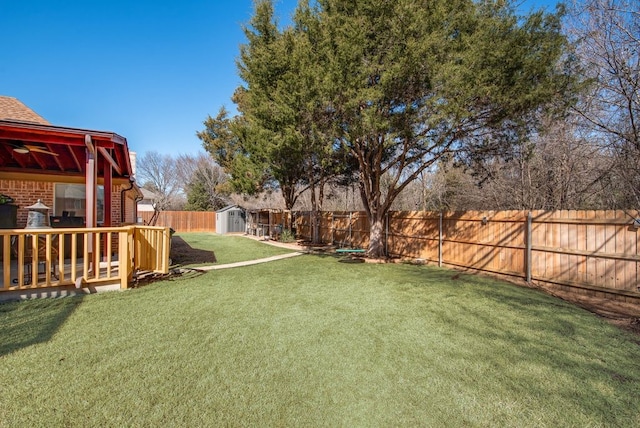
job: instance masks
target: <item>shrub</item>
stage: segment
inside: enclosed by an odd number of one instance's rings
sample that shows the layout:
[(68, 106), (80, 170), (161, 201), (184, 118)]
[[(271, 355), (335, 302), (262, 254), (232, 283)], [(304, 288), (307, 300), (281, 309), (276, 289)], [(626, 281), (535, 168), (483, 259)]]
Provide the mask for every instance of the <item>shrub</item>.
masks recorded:
[(295, 242), (295, 236), (291, 230), (289, 229), (283, 229), (282, 233), (280, 234), (279, 241), (285, 243)]

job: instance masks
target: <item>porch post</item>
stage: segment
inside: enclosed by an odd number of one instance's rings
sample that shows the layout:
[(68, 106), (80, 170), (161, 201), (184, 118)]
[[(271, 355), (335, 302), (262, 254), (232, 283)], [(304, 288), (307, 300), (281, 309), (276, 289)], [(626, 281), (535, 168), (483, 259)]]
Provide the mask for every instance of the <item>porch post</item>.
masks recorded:
[[(96, 149), (89, 134), (85, 134), (86, 156), (86, 171), (85, 175), (86, 205), (86, 228), (95, 228), (97, 224), (97, 176), (96, 153)], [(88, 251), (89, 259), (92, 260), (95, 253), (96, 245), (93, 232), (88, 235)]]
[(86, 189), (86, 227), (92, 228), (97, 226), (97, 177), (96, 150), (91, 137), (89, 134), (85, 135), (86, 153), (86, 179), (85, 183)]
[(112, 227), (112, 181), (113, 169), (110, 163), (106, 162), (104, 164), (104, 170), (103, 174), (104, 178), (104, 227)]

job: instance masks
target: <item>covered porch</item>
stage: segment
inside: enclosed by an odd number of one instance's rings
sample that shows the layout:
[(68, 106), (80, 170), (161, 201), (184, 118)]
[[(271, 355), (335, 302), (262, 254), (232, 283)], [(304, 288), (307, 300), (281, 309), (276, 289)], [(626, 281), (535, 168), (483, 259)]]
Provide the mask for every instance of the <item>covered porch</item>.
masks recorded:
[[(135, 271), (141, 270), (162, 273), (168, 273), (170, 240), (169, 229), (137, 225), (136, 202), (143, 196), (135, 181), (135, 154), (129, 152), (126, 138), (115, 133), (51, 125), (18, 101), (3, 97), (21, 110), (20, 118), (11, 117), (0, 111), (0, 182), (1, 208), (5, 208), (0, 228), (0, 299), (13, 295), (24, 295), (75, 289), (79, 290), (105, 286), (127, 289)], [(50, 208), (41, 224), (28, 223), (29, 207), (38, 201)]]
[(115, 133), (9, 120), (0, 120), (0, 192), (13, 198), (17, 207), (17, 217), (15, 227), (25, 227), (28, 207), (39, 199), (52, 209), (52, 217), (73, 217), (74, 225), (111, 227), (136, 222), (135, 200), (142, 199), (142, 194), (135, 182), (135, 166), (132, 162), (126, 139)]

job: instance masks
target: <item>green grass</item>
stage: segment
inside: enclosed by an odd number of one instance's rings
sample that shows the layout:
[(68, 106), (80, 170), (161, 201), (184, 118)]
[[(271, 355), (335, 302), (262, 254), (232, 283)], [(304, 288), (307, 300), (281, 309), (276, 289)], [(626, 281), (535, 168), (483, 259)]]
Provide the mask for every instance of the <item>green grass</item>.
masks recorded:
[[(212, 256), (215, 264), (223, 264), (232, 263), (268, 257), (292, 252), (292, 250), (268, 245), (258, 241), (241, 236), (225, 236), (212, 233), (182, 233), (174, 235), (174, 245), (176, 239), (184, 241), (188, 245), (195, 249), (199, 250), (200, 254), (197, 252), (189, 254), (172, 254), (172, 258), (184, 265), (211, 264), (198, 261), (211, 260)], [(198, 257), (202, 254), (205, 257)], [(195, 257), (194, 261), (191, 256)]]
[(530, 426), (625, 426), (640, 426), (640, 347), (636, 338), (571, 305), (538, 292), (489, 279), (464, 275), (455, 280), (451, 271), (430, 267), (341, 263), (336, 258), (308, 255), (261, 265), (210, 272), (200, 276), (156, 283), (139, 289), (77, 298), (31, 301), (0, 305), (0, 426)]

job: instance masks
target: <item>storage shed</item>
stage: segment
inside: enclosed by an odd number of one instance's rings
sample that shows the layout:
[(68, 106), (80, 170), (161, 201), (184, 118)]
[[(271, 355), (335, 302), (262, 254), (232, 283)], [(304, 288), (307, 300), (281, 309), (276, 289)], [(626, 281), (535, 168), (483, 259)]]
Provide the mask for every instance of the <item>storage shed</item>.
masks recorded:
[(246, 231), (246, 215), (244, 209), (236, 205), (230, 205), (216, 212), (216, 233), (220, 234), (244, 232)]

